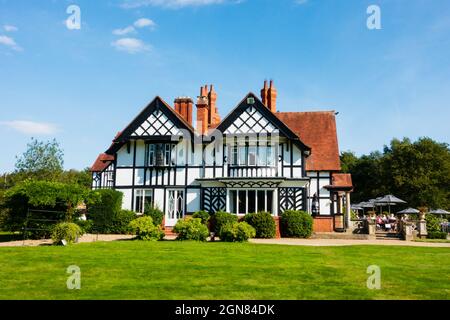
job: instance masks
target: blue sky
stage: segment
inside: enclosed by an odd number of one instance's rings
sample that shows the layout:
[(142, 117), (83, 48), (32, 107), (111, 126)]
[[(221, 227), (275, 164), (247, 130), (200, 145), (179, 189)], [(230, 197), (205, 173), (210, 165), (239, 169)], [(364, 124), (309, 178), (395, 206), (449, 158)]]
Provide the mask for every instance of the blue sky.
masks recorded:
[[(223, 117), (250, 91), (259, 93), (264, 80), (273, 78), (278, 90), (278, 110), (283, 111), (338, 110), (338, 124), (340, 150), (352, 150), (360, 154), (380, 149), (393, 138), (429, 136), (441, 142), (450, 142), (450, 2), (446, 0), (239, 0), (162, 0), (48, 1), (0, 0), (0, 133), (2, 137), (2, 151), (0, 157), (0, 172), (14, 170), (15, 156), (24, 151), (31, 136), (44, 140), (56, 138), (65, 150), (65, 167), (81, 169), (90, 165), (99, 153), (105, 150), (116, 133), (127, 125), (145, 105), (158, 95), (171, 104), (176, 96), (197, 96), (201, 84), (214, 84), (218, 93), (219, 111)], [(65, 24), (67, 6), (77, 4), (81, 10), (81, 30), (69, 30)], [(381, 30), (370, 30), (366, 27), (367, 7), (374, 4), (381, 8)]]

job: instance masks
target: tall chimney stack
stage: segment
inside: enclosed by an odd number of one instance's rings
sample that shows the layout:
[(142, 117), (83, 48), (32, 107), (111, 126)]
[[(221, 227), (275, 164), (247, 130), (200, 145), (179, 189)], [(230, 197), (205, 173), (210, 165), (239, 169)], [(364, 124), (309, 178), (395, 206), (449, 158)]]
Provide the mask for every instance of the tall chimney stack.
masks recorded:
[(276, 107), (277, 91), (273, 83), (273, 80), (270, 80), (270, 87), (268, 90), (268, 103), (267, 107), (274, 113), (276, 112)]
[(206, 134), (208, 130), (209, 124), (210, 113), (209, 111), (208, 90), (206, 85), (205, 87), (201, 87), (200, 91), (200, 95), (198, 98), (196, 106), (197, 106), (197, 122), (196, 124), (198, 133), (201, 134)]
[(261, 91), (261, 97), (262, 103), (266, 106), (268, 106), (268, 91), (267, 80), (265, 80), (264, 83), (264, 87)]
[(175, 99), (174, 103), (176, 112), (181, 115), (181, 117), (191, 125), (192, 125), (193, 102), (193, 100), (189, 97), (179, 97)]
[(221, 120), (218, 110), (216, 102), (217, 102), (217, 94), (214, 89), (214, 85), (210, 85), (210, 90), (208, 94), (209, 108), (210, 112), (209, 119), (209, 124), (210, 126), (214, 126), (218, 124)]

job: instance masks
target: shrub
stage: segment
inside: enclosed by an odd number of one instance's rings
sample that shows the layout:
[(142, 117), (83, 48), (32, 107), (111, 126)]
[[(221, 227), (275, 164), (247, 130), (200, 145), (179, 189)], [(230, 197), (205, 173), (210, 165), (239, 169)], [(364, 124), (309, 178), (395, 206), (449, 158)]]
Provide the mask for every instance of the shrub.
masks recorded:
[(201, 219), (203, 225), (208, 225), (209, 219), (210, 219), (210, 215), (207, 211), (201, 210), (203, 211), (198, 211), (194, 213), (192, 217)]
[(52, 231), (52, 239), (54, 243), (54, 244), (58, 244), (63, 240), (68, 241), (66, 242), (70, 244), (75, 242), (78, 238), (78, 237), (82, 235), (82, 230), (77, 224), (73, 223), (62, 222), (64, 223), (59, 223), (55, 225)]
[(220, 229), (227, 224), (231, 224), (238, 221), (238, 220), (237, 216), (230, 213), (225, 212), (221, 211), (219, 211), (212, 215), (210, 220), (211, 222), (211, 230), (218, 234), (220, 233)]
[(427, 225), (427, 231), (428, 233), (439, 232), (441, 231), (441, 219), (436, 216), (432, 214), (427, 214), (425, 217)]
[(160, 226), (155, 226), (152, 221), (152, 217), (145, 216), (136, 219), (130, 222), (129, 226), (133, 233), (136, 233), (137, 239), (147, 241), (156, 241), (164, 239), (164, 232)]
[(162, 212), (158, 207), (153, 205), (150, 203), (146, 203), (144, 211), (144, 215), (151, 217), (153, 221), (154, 225), (162, 225), (164, 216), (163, 210)]
[(307, 213), (303, 211), (299, 211), (287, 210), (282, 215), (280, 221), (281, 232), (284, 237), (309, 238), (313, 231), (313, 218)]
[(246, 222), (234, 222), (224, 225), (219, 232), (219, 236), (222, 241), (229, 242), (243, 242), (248, 241), (248, 239), (256, 237), (256, 230)]
[(427, 236), (428, 239), (447, 239), (447, 234), (446, 232), (436, 231), (431, 231), (433, 232), (429, 232)]
[[(3, 195), (1, 212), (2, 228), (8, 231), (21, 231), (25, 225), (32, 230), (28, 231), (27, 237), (38, 239), (50, 237), (56, 221), (71, 221), (76, 207), (80, 203), (87, 197), (88, 191), (77, 185), (59, 183), (55, 182), (26, 180), (9, 189)], [(29, 213), (29, 209), (40, 211), (31, 213), (33, 221), (27, 221), (27, 217)]]
[(103, 233), (114, 233), (114, 223), (116, 223), (121, 210), (123, 195), (121, 192), (113, 190), (107, 189), (98, 190), (92, 191), (88, 205), (88, 210), (89, 216), (93, 221), (93, 228), (96, 232)]
[(276, 233), (276, 225), (274, 220), (271, 214), (266, 212), (255, 213), (247, 214), (244, 219), (247, 223), (254, 227), (256, 231), (256, 238), (274, 238)]
[(80, 227), (82, 231), (83, 234), (90, 233), (92, 232), (93, 225), (93, 221), (91, 220), (82, 220), (78, 219), (73, 222)]
[(132, 211), (126, 210), (122, 210), (114, 217), (109, 230), (111, 233), (120, 234), (128, 234), (132, 232), (130, 228), (130, 222), (136, 219), (136, 213)]
[(177, 240), (185, 240), (206, 241), (209, 234), (208, 228), (202, 223), (201, 219), (195, 218), (184, 218), (186, 219), (179, 220), (175, 226), (173, 231), (178, 234)]

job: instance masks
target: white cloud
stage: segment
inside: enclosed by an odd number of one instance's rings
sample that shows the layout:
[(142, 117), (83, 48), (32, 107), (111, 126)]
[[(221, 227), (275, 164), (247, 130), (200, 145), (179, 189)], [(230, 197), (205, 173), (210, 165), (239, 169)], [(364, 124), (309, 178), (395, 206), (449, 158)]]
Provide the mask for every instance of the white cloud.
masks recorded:
[(4, 25), (3, 28), (6, 32), (13, 32), (18, 31), (18, 28), (12, 25)]
[(153, 28), (157, 25), (156, 24), (153, 20), (145, 18), (138, 19), (140, 20), (135, 21), (134, 26), (138, 28), (142, 28), (147, 27)]
[(135, 28), (132, 26), (128, 26), (128, 27), (121, 29), (117, 29), (113, 30), (113, 34), (115, 35), (119, 35), (120, 36), (125, 35), (129, 33), (135, 32)]
[(231, 3), (239, 3), (243, 0), (125, 0), (121, 5), (121, 7), (126, 9), (130, 9), (149, 6), (156, 6), (169, 8), (173, 9), (177, 9), (190, 6), (202, 6), (218, 4)]
[(52, 124), (21, 120), (15, 120), (17, 121), (0, 122), (1, 125), (8, 127), (17, 131), (24, 134), (43, 135), (51, 135), (57, 132), (58, 130), (56, 126)]
[(148, 51), (152, 48), (151, 47), (143, 42), (142, 40), (134, 38), (122, 38), (118, 40), (111, 43), (111, 45), (120, 51), (124, 51), (128, 53), (133, 54), (141, 52)]
[(14, 50), (18, 51), (22, 51), (23, 49), (19, 46), (17, 44), (13, 38), (7, 36), (1, 35), (0, 36), (0, 44), (3, 45), (4, 45)]

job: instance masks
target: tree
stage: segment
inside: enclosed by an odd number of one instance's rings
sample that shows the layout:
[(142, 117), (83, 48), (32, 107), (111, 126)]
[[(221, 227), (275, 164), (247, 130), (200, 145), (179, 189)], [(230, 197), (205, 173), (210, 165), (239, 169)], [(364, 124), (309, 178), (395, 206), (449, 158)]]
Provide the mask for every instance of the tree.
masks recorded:
[(26, 152), (20, 157), (18, 157), (15, 165), (16, 171), (21, 176), (25, 175), (29, 178), (40, 180), (52, 181), (59, 177), (63, 169), (63, 158), (64, 154), (58, 142), (55, 140), (45, 142), (32, 138), (30, 143), (28, 143)]
[(350, 152), (344, 152), (341, 156), (343, 170), (352, 174), (355, 190), (353, 196), (355, 202), (365, 201), (386, 194), (393, 194), (408, 202), (408, 206), (417, 207), (425, 206), (429, 208), (439, 208), (450, 209), (450, 152), (449, 145), (445, 143), (439, 143), (429, 138), (421, 138), (413, 143), (405, 137), (403, 140), (393, 139), (389, 146), (385, 146), (383, 152), (373, 152), (368, 155), (364, 155), (358, 158)]

